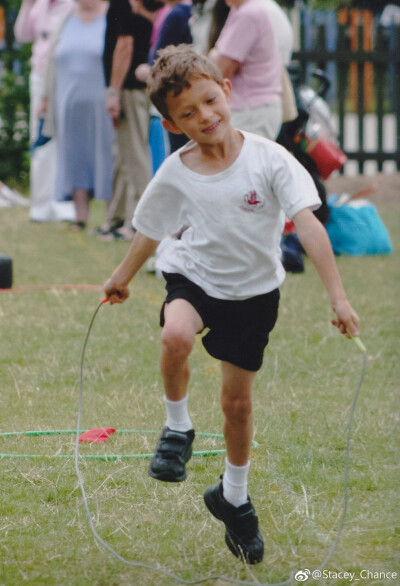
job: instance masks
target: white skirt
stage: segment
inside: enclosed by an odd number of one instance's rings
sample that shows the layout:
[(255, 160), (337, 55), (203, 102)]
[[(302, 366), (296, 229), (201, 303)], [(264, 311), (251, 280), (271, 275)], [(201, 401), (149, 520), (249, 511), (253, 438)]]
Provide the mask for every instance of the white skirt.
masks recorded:
[[(43, 222), (50, 221), (73, 221), (75, 218), (75, 210), (73, 202), (55, 202), (55, 185), (57, 169), (57, 150), (56, 139), (53, 138), (44, 145), (36, 148), (31, 157), (30, 184), (30, 219), (33, 221)], [(32, 144), (36, 141), (38, 133), (39, 121), (37, 114), (41, 98), (44, 78), (32, 72), (30, 78), (30, 143)]]

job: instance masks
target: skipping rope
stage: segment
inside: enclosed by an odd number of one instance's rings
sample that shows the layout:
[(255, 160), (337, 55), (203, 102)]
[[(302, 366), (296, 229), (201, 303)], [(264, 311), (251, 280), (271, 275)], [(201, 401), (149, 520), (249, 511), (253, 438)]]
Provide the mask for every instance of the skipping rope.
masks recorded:
[[(89, 507), (83, 480), (79, 465), (79, 439), (83, 400), (83, 386), (85, 352), (93, 325), (100, 308), (109, 299), (103, 299), (97, 307), (91, 319), (83, 345), (80, 364), (80, 386), (76, 433), (75, 452), (74, 458), (75, 462), (75, 468), (86, 514), (90, 528), (96, 541), (113, 556), (127, 566), (143, 568), (168, 577), (182, 584), (191, 585), (199, 584), (209, 581), (221, 580), (227, 583), (238, 584), (246, 586), (288, 586), (291, 582), (297, 570), (292, 570), (288, 579), (280, 582), (270, 583), (264, 583), (242, 580), (222, 575), (210, 575), (191, 580), (184, 579), (166, 568), (149, 564), (139, 561), (127, 559), (120, 554), (106, 541), (100, 535), (95, 528)], [(315, 569), (310, 571), (311, 576), (316, 572), (321, 572), (330, 560), (334, 553), (344, 526), (348, 507), (348, 487), (351, 433), (354, 413), (366, 370), (367, 354), (366, 348), (358, 337), (351, 338), (363, 354), (363, 359), (361, 373), (351, 406), (347, 428), (343, 496), (343, 509), (336, 534), (324, 560)]]

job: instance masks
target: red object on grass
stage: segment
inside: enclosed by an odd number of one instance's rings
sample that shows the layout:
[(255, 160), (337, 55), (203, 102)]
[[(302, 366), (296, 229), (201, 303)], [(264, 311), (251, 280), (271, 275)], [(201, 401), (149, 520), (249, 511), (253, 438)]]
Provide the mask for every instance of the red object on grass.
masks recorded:
[(95, 428), (82, 433), (79, 437), (79, 442), (92, 443), (102, 443), (106, 442), (110, 435), (111, 435), (117, 430), (114, 428)]

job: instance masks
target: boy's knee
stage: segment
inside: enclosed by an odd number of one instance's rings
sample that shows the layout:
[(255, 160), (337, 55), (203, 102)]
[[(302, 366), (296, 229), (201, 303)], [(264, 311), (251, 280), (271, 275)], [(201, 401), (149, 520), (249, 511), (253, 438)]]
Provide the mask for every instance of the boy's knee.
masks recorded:
[(162, 342), (164, 350), (168, 352), (171, 356), (179, 358), (180, 357), (187, 357), (190, 353), (193, 347), (195, 339), (194, 335), (182, 328), (177, 327), (174, 325), (170, 325), (166, 324), (163, 329), (162, 334)]
[(239, 424), (247, 422), (252, 415), (252, 402), (250, 397), (237, 395), (233, 396), (223, 394), (221, 400), (221, 405), (223, 413), (227, 420), (234, 422)]

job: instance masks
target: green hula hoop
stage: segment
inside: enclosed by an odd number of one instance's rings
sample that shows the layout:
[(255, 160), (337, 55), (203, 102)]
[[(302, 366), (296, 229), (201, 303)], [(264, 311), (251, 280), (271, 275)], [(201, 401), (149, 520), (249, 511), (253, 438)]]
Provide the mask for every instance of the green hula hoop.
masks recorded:
[[(144, 453), (142, 454), (99, 454), (95, 455), (91, 454), (80, 454), (80, 458), (91, 460), (110, 461), (114, 461), (132, 459), (148, 459), (152, 457), (154, 453)], [(20, 436), (42, 436), (65, 435), (76, 435), (76, 430), (34, 430), (32, 431), (0, 432), (0, 438), (8, 438)], [(75, 457), (74, 454), (0, 454), (0, 459), (23, 458), (52, 458), (71, 459)], [(206, 457), (226, 453), (226, 449), (217, 449), (213, 450), (202, 450), (193, 452), (193, 456), (198, 457)], [(154, 434), (159, 433), (155, 430), (128, 430), (122, 429), (115, 432), (121, 434)], [(224, 438), (223, 434), (219, 434), (206, 432), (197, 432), (195, 436), (200, 437), (222, 439)], [(254, 440), (252, 440), (252, 447), (256, 448), (260, 445)], [(89, 430), (80, 430), (81, 433)]]

